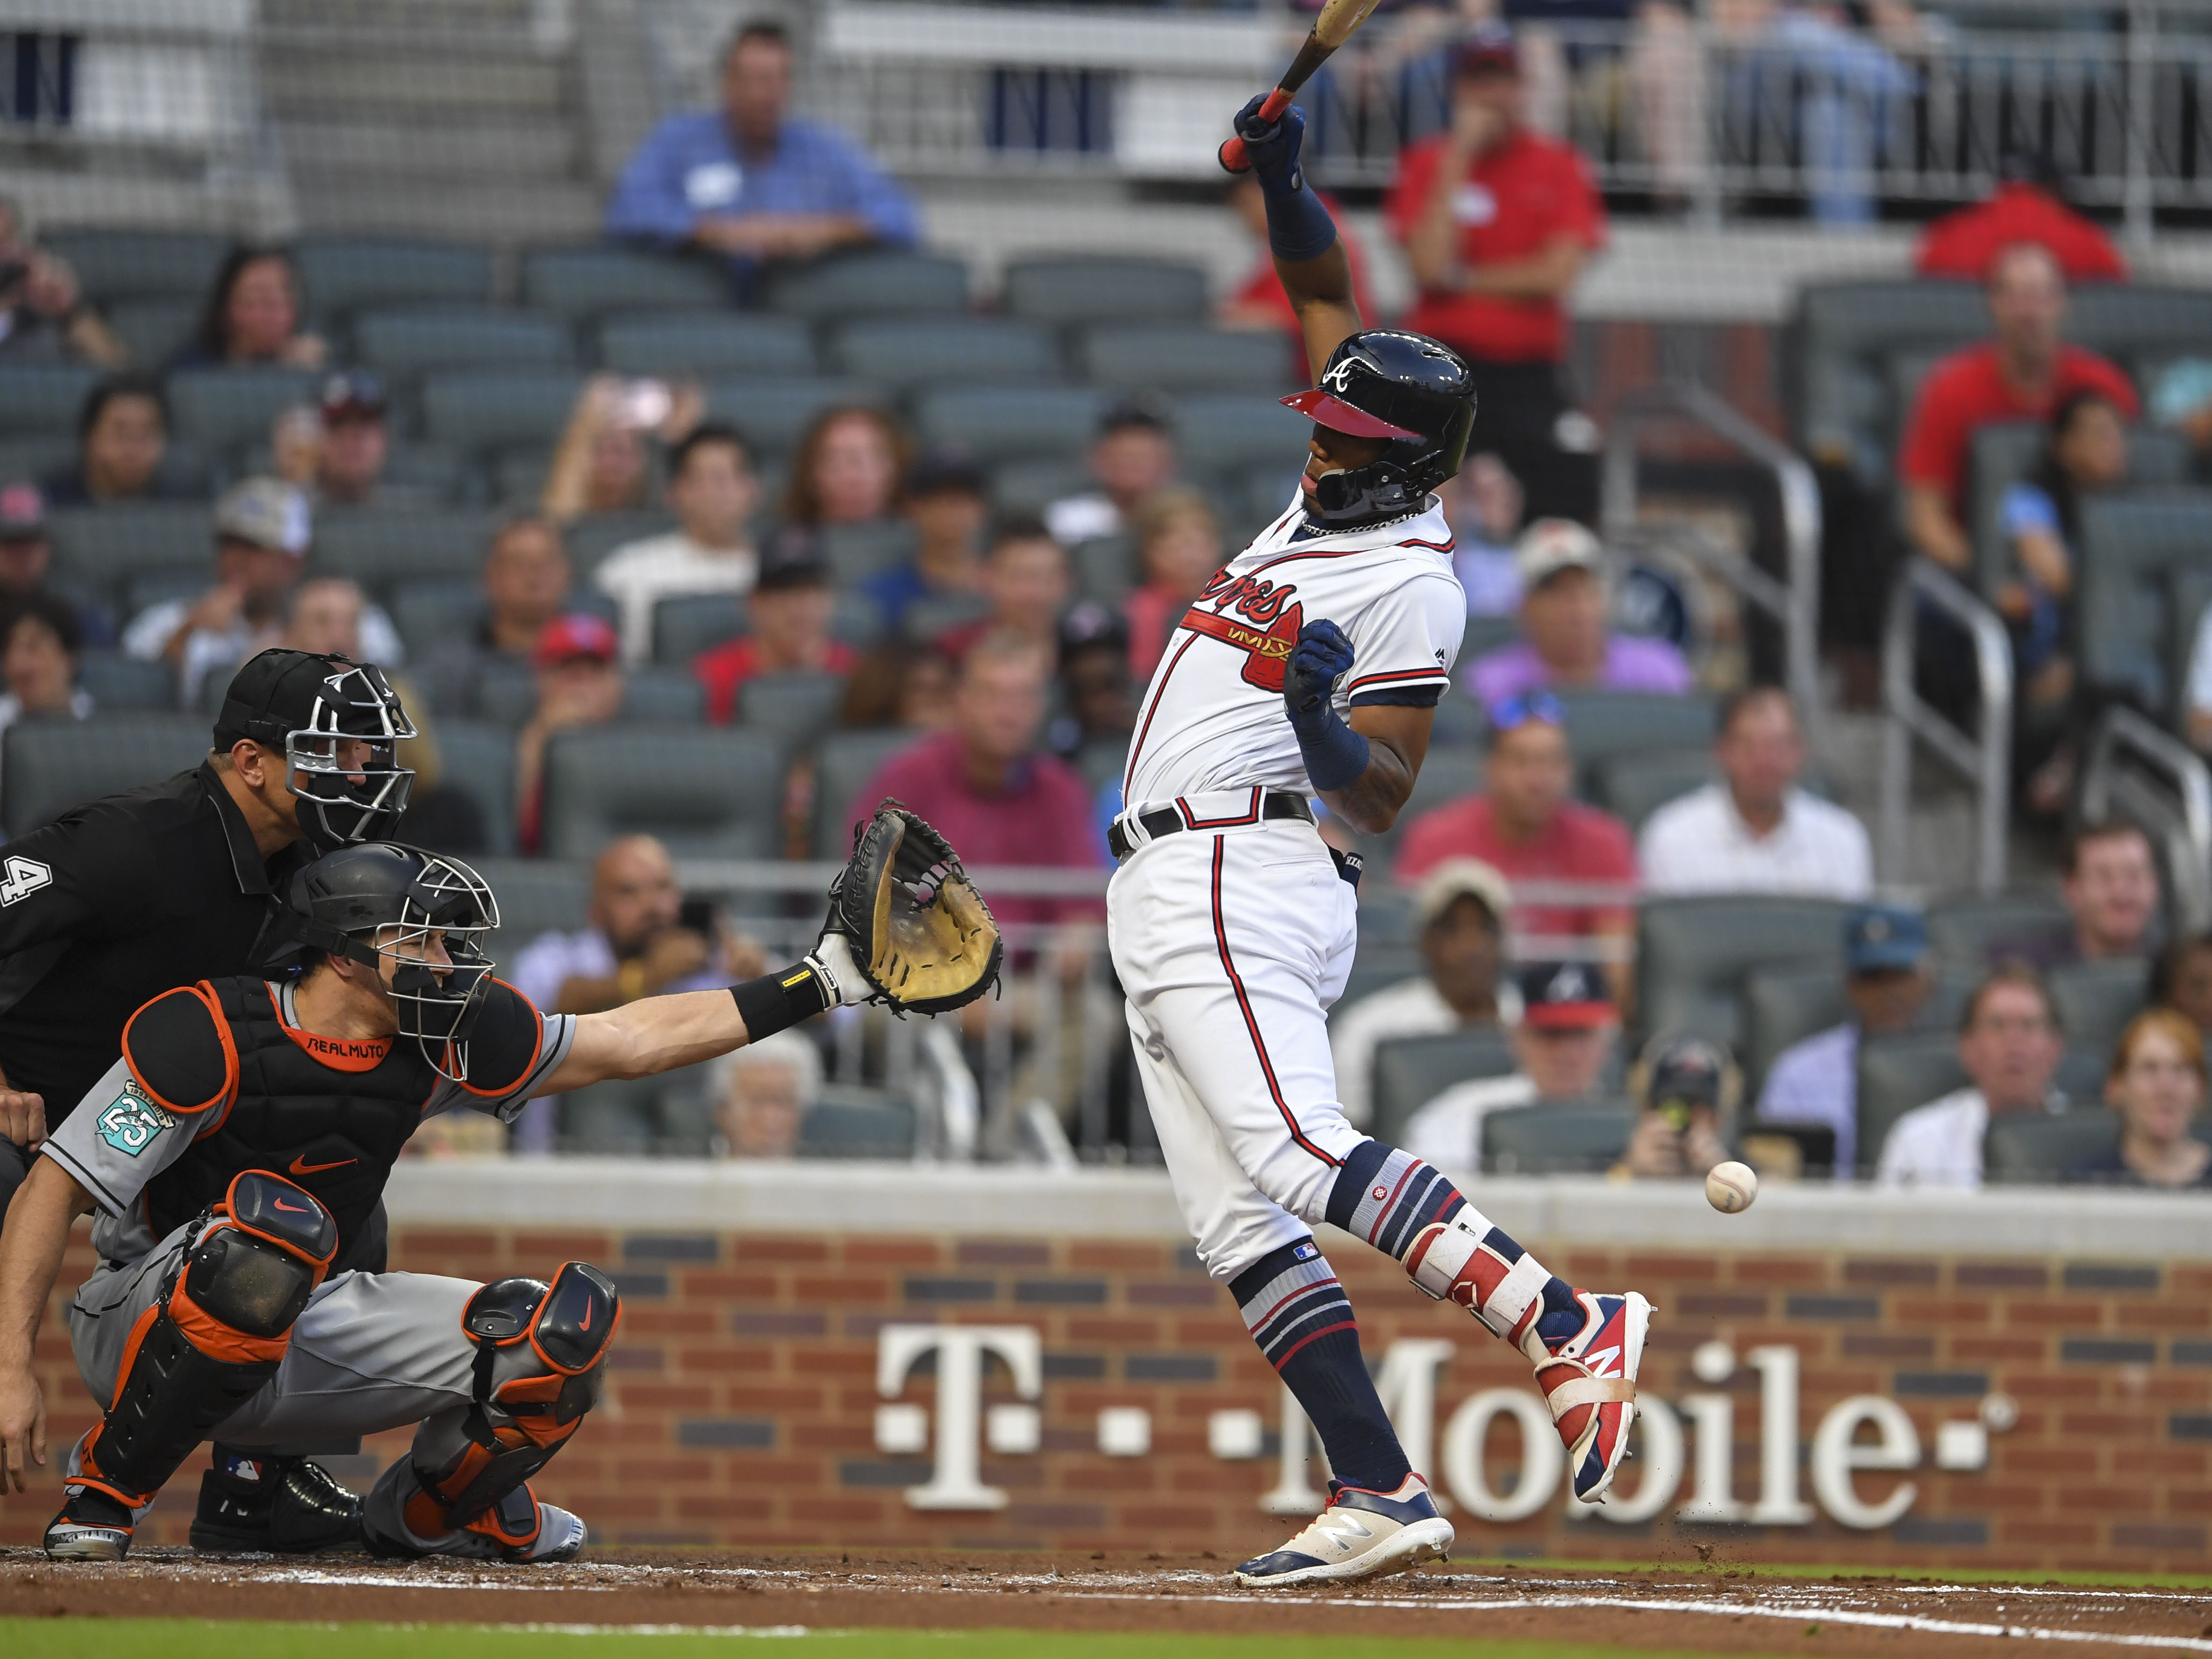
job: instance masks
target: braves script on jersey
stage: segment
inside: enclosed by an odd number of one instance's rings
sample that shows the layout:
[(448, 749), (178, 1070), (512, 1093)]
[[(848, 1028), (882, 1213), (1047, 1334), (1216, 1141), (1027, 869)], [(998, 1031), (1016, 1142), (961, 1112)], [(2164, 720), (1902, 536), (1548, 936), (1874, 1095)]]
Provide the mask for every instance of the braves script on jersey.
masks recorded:
[(1312, 793), (1281, 696), (1285, 663), (1306, 622), (1331, 620), (1352, 640), (1356, 661), (1333, 694), (1339, 711), (1364, 702), (1429, 702), (1448, 687), (1465, 626), (1465, 599), (1451, 564), (1452, 534), (1443, 511), (1432, 500), (1428, 511), (1389, 523), (1334, 533), (1312, 534), (1297, 501), (1214, 577), (1170, 637), (1146, 693), (1124, 780), (1124, 799), (1132, 806), (1194, 793), (1260, 787), (1304, 794)]

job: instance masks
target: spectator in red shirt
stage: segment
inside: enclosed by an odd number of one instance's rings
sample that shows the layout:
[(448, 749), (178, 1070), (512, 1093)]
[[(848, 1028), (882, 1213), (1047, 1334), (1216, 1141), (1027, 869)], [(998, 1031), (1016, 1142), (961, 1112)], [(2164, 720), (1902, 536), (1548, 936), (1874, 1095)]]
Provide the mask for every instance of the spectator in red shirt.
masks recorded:
[(811, 672), (848, 675), (857, 666), (858, 654), (851, 646), (831, 637), (829, 629), (836, 604), (833, 577), (816, 536), (799, 526), (786, 526), (763, 555), (750, 604), (751, 632), (698, 655), (692, 670), (707, 690), (709, 720), (726, 724), (735, 717), (737, 701), (744, 684), (757, 676)]
[(1907, 532), (1916, 550), (1957, 574), (1971, 570), (1972, 550), (1961, 513), (1973, 434), (1984, 425), (2007, 421), (2045, 421), (2058, 401), (2079, 391), (2096, 391), (2131, 419), (2139, 412), (2136, 394), (2123, 371), (2099, 355), (2060, 341), (2066, 302), (2065, 280), (2054, 254), (2038, 243), (2021, 243), (2002, 250), (1990, 266), (1987, 295), (1996, 337), (1952, 354), (1937, 363), (1923, 382), (1905, 432), (1899, 462)]
[[(1091, 793), (1075, 769), (1037, 748), (1046, 716), (1051, 655), (1022, 635), (1000, 631), (988, 635), (969, 650), (961, 667), (951, 727), (890, 758), (847, 808), (848, 824), (887, 795), (904, 802), (956, 844), (970, 871), (1000, 866), (1100, 867), (1103, 854), (1091, 824)], [(1049, 923), (1098, 917), (1103, 911), (1100, 900), (1003, 895), (986, 889), (985, 896), (1000, 924)]]
[[(1485, 765), (1486, 792), (1434, 808), (1412, 822), (1394, 866), (1399, 882), (1415, 883), (1447, 858), (1474, 858), (1494, 866), (1512, 882), (1516, 899), (1511, 919), (1517, 953), (1545, 947), (1529, 936), (1610, 938), (1632, 948), (1636, 920), (1629, 903), (1544, 904), (1519, 902), (1524, 883), (1582, 882), (1634, 885), (1638, 874), (1628, 827), (1609, 814), (1568, 799), (1573, 769), (1562, 705), (1553, 694), (1540, 689), (1506, 699), (1489, 711), (1491, 741)], [(1630, 983), (1627, 963), (1614, 963), (1608, 970), (1619, 995)]]
[(2033, 241), (2051, 252), (2069, 282), (2127, 281), (2130, 273), (2124, 259), (2100, 227), (2065, 204), (2057, 172), (2044, 157), (2008, 156), (2002, 181), (1989, 199), (1938, 219), (1925, 228), (1915, 258), (1920, 276), (1986, 282), (1996, 255), (2012, 245)]
[(1224, 561), (1218, 520), (1204, 495), (1193, 489), (1171, 486), (1155, 492), (1139, 506), (1135, 517), (1140, 584), (1122, 603), (1130, 637), (1129, 668), (1139, 684), (1149, 682), (1172, 632)]
[(1595, 507), (1596, 467), (1573, 422), (1561, 422), (1571, 411), (1559, 378), (1570, 341), (1564, 300), (1589, 258), (1607, 240), (1604, 209), (1583, 158), (1572, 149), (1527, 126), (1519, 61), (1510, 33), (1486, 22), (1462, 46), (1455, 65), (1451, 125), (1447, 132), (1404, 149), (1384, 210), (1421, 290), (1405, 326), (1443, 341), (1464, 355), (1474, 369), (1477, 414), (1469, 451), (1498, 453), (1528, 491), (1528, 514), (1589, 520)]

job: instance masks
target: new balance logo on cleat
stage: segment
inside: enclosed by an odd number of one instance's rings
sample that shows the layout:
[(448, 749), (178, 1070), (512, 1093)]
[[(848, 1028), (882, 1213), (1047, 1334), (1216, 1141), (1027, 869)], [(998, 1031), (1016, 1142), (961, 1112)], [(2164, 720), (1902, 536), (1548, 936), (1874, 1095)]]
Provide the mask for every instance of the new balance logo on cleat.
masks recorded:
[(1426, 1560), (1444, 1560), (1455, 1537), (1454, 1529), (1439, 1514), (1421, 1476), (1411, 1474), (1394, 1492), (1383, 1493), (1353, 1488), (1332, 1480), (1329, 1506), (1310, 1525), (1276, 1552), (1243, 1562), (1234, 1573), (1238, 1583), (1252, 1589), (1319, 1582), (1345, 1582), (1406, 1571)]
[(1547, 1345), (1533, 1322), (1522, 1332), (1519, 1344), (1535, 1368), (1536, 1379), (1565, 1448), (1575, 1496), (1589, 1502), (1601, 1502), (1626, 1455), (1628, 1432), (1634, 1418), (1637, 1375), (1651, 1315), (1649, 1302), (1639, 1294), (1601, 1295), (1578, 1290), (1573, 1294), (1586, 1316), (1582, 1328), (1565, 1340)]

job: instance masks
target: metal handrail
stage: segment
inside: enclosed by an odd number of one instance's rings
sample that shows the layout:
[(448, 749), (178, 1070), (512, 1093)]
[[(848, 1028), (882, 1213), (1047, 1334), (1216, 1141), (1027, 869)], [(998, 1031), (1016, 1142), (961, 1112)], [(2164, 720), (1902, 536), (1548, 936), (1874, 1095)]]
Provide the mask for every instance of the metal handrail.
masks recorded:
[[(2108, 710), (2092, 736), (2081, 786), (2084, 819), (2094, 822), (2106, 817), (2114, 808), (2166, 842), (2168, 871), (2178, 920), (2191, 933), (2212, 924), (2212, 771), (2192, 750), (2134, 709), (2117, 705)], [(2135, 761), (2171, 785), (2171, 793), (2160, 790), (2134, 770), (2122, 770), (2123, 757)]]
[(1692, 382), (1644, 389), (1625, 398), (1610, 416), (1604, 467), (1601, 522), (1608, 542), (1631, 532), (1636, 519), (1639, 434), (1655, 420), (1686, 418), (1723, 439), (1774, 473), (1780, 495), (1785, 544), (1784, 577), (1780, 580), (1751, 563), (1724, 560), (1700, 544), (1686, 544), (1682, 550), (1732, 586), (1747, 604), (1777, 619), (1784, 629), (1786, 687), (1803, 723), (1813, 720), (1818, 708), (1817, 641), (1821, 526), (1820, 499), (1813, 470), (1802, 457), (1704, 386)]
[[(1977, 886), (1983, 894), (1997, 894), (2005, 887), (2013, 695), (2013, 665), (2010, 642), (2002, 622), (1990, 607), (1932, 562), (1916, 556), (1902, 569), (1889, 601), (1882, 647), (1883, 712), (1880, 786), (1880, 862), (1885, 881), (1901, 882), (1908, 829), (1912, 738), (1918, 738), (1978, 789)], [(1968, 631), (1973, 643), (1980, 700), (1979, 736), (1966, 733), (1920, 697), (1914, 685), (1917, 623), (1924, 607), (1941, 612)]]

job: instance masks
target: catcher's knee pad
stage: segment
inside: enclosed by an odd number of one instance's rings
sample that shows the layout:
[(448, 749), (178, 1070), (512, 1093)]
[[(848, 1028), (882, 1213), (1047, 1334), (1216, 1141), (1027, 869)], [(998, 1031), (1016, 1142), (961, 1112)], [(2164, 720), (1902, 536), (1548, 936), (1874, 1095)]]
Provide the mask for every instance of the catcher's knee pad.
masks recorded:
[(240, 1408), (273, 1375), (287, 1350), (292, 1327), (326, 1272), (339, 1244), (337, 1224), (317, 1200), (291, 1182), (264, 1170), (237, 1176), (195, 1244), (173, 1265), (158, 1301), (143, 1314), (130, 1332), (110, 1406), (81, 1453), (82, 1471), (72, 1482), (98, 1487), (135, 1508), (145, 1504), (210, 1429)]
[(550, 1285), (527, 1278), (507, 1278), (483, 1286), (467, 1304), (462, 1326), (477, 1347), (472, 1406), (462, 1419), (424, 1424), (410, 1458), (420, 1490), (409, 1498), (403, 1516), (408, 1530), (424, 1539), (448, 1533), (487, 1515), (547, 1463), (601, 1396), (603, 1361), (622, 1310), (612, 1283), (596, 1267), (574, 1261), (563, 1265)]

